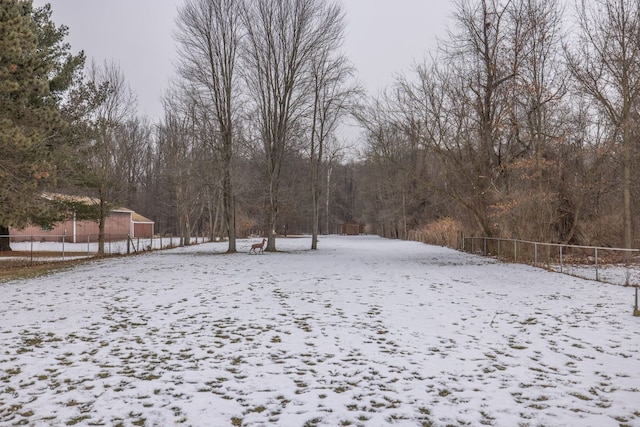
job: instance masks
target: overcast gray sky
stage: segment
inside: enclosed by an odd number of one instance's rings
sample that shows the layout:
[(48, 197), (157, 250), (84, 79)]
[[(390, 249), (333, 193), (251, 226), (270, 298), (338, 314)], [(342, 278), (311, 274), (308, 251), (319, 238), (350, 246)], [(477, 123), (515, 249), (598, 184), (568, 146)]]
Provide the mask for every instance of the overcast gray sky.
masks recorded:
[[(138, 96), (139, 111), (154, 120), (162, 117), (161, 97), (174, 71), (173, 61), (175, 57), (173, 35), (177, 8), (184, 0), (33, 0), (35, 7), (48, 3), (52, 5), (54, 22), (58, 25), (66, 25), (70, 32), (68, 39), (74, 51), (84, 50), (87, 57), (101, 63), (106, 60), (112, 60), (120, 66), (129, 84)], [(347, 25), (344, 49), (358, 71), (358, 79), (371, 93), (376, 93), (392, 82), (394, 74), (408, 70), (414, 60), (421, 60), (426, 52), (435, 49), (436, 37), (444, 38), (453, 10), (453, 2), (449, 0), (342, 0), (346, 13)]]

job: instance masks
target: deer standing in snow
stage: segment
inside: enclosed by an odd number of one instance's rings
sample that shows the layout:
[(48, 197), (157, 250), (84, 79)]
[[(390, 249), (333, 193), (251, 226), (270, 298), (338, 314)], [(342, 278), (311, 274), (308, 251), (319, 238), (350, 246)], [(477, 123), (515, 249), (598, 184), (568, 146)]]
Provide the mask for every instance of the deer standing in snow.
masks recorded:
[(259, 253), (257, 251), (259, 250), (260, 253), (263, 253), (264, 247), (266, 240), (264, 237), (261, 243), (258, 243), (252, 244), (249, 254), (253, 252), (255, 254)]

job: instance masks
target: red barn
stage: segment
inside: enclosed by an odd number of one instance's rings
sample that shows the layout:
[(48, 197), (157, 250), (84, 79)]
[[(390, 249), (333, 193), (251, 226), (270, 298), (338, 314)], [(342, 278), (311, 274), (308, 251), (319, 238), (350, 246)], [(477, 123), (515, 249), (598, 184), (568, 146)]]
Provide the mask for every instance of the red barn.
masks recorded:
[[(33, 239), (37, 241), (61, 241), (64, 237), (64, 241), (77, 243), (90, 241), (94, 242), (98, 240), (98, 222), (89, 220), (77, 220), (73, 218), (56, 224), (49, 230), (44, 230), (38, 226), (30, 226), (21, 230), (10, 228), (10, 234), (13, 241), (24, 241)], [(133, 238), (151, 238), (154, 233), (154, 222), (147, 218), (127, 208), (117, 208), (110, 211), (105, 223), (105, 239), (110, 240), (118, 240), (125, 239), (129, 236)], [(96, 199), (73, 197), (75, 199), (84, 203), (96, 203)]]

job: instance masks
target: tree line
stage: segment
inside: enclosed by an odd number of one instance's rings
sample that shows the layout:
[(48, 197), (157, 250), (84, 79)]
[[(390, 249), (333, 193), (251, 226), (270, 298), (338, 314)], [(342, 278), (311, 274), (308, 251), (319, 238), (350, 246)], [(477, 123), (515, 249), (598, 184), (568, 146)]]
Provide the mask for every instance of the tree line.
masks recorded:
[[(341, 50), (346, 28), (344, 12), (339, 2), (320, 0), (186, 0), (178, 9), (175, 38), (179, 48), (175, 80), (163, 97), (164, 117), (154, 123), (136, 113), (136, 98), (121, 70), (111, 62), (86, 64), (84, 53), (73, 55), (64, 39), (70, 29), (52, 23), (50, 6), (34, 10), (30, 1), (2, 1), (0, 52), (0, 235), (31, 222), (47, 227), (73, 210), (100, 223), (103, 246), (105, 218), (113, 204), (126, 205), (154, 219), (159, 232), (181, 235), (186, 245), (194, 233), (229, 239), (228, 252), (236, 252), (236, 238), (258, 233), (268, 237), (267, 250), (276, 250), (276, 234), (310, 233), (316, 249), (319, 234), (337, 232), (339, 224), (351, 221), (366, 224), (368, 232), (405, 239), (411, 231), (423, 231), (436, 243), (459, 232), (559, 242), (631, 247), (637, 245), (638, 163), (640, 128), (640, 4), (632, 0), (582, 0), (566, 7), (554, 0), (458, 0), (447, 38), (378, 96), (366, 96), (355, 82), (355, 71)], [(349, 155), (339, 133), (345, 117), (353, 117), (363, 130), (358, 156)], [(41, 197), (44, 192), (91, 195), (99, 201), (93, 208), (71, 206), (69, 201)], [(0, 249), (10, 247), (4, 238)]]
[[(236, 237), (259, 233), (268, 237), (267, 250), (276, 250), (275, 234), (312, 232), (312, 248), (317, 248), (317, 234), (327, 232), (350, 215), (342, 205), (338, 177), (343, 149), (338, 142), (337, 129), (361, 92), (353, 82), (353, 69), (340, 50), (345, 30), (344, 12), (338, 3), (319, 0), (253, 1), (223, 0), (186, 0), (178, 9), (175, 38), (179, 48), (175, 79), (163, 97), (164, 117), (155, 124), (137, 114), (135, 93), (129, 87), (123, 72), (112, 62), (85, 64), (84, 52), (74, 56), (64, 38), (70, 29), (53, 25), (50, 6), (34, 10), (30, 1), (3, 1), (2, 28), (16, 53), (16, 58), (2, 58), (5, 71), (16, 67), (14, 92), (2, 94), (4, 105), (19, 105), (28, 113), (11, 115), (11, 108), (6, 109), (2, 147), (6, 154), (2, 163), (2, 203), (0, 235), (8, 235), (8, 226), (19, 227), (32, 223), (46, 227), (79, 209), (66, 199), (41, 196), (52, 193), (92, 195), (98, 203), (82, 210), (83, 217), (98, 221), (100, 228), (99, 248), (104, 251), (105, 221), (111, 207), (121, 203), (154, 219), (158, 232), (178, 234), (186, 245), (194, 234), (228, 238), (228, 252), (236, 252)], [(49, 69), (38, 71), (26, 69), (27, 56), (38, 57)], [(39, 124), (27, 115), (39, 113), (42, 102), (51, 98), (48, 114)], [(56, 90), (57, 69), (67, 63), (65, 85)], [(28, 144), (19, 152), (20, 142), (9, 133), (25, 129)], [(43, 83), (39, 93), (29, 92), (29, 78)], [(57, 35), (55, 39), (36, 36), (46, 28)], [(20, 186), (13, 185), (8, 178), (20, 180)], [(24, 178), (12, 173), (20, 168)], [(2, 249), (10, 249), (5, 237)], [(42, 164), (50, 168), (41, 173)]]
[(640, 130), (640, 5), (636, 0), (584, 0), (569, 4), (552, 0), (458, 0), (447, 38), (440, 41), (439, 47), (400, 78), (382, 95), (371, 99), (357, 115), (366, 130), (366, 145), (361, 178), (367, 180), (371, 204), (363, 206), (366, 222), (375, 225), (378, 233), (405, 238), (410, 230), (421, 230), (434, 239), (457, 233), (529, 239), (538, 241), (604, 245), (629, 248), (638, 245), (639, 174)]

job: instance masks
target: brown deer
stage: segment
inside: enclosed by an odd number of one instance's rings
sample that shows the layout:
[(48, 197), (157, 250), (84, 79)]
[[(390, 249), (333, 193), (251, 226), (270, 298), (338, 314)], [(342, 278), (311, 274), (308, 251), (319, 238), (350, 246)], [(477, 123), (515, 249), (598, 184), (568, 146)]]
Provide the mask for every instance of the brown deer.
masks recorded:
[(255, 254), (257, 254), (258, 249), (260, 253), (263, 253), (264, 249), (264, 246), (267, 239), (263, 238), (262, 242), (260, 243), (258, 243), (252, 244), (249, 254), (250, 254), (253, 252)]

